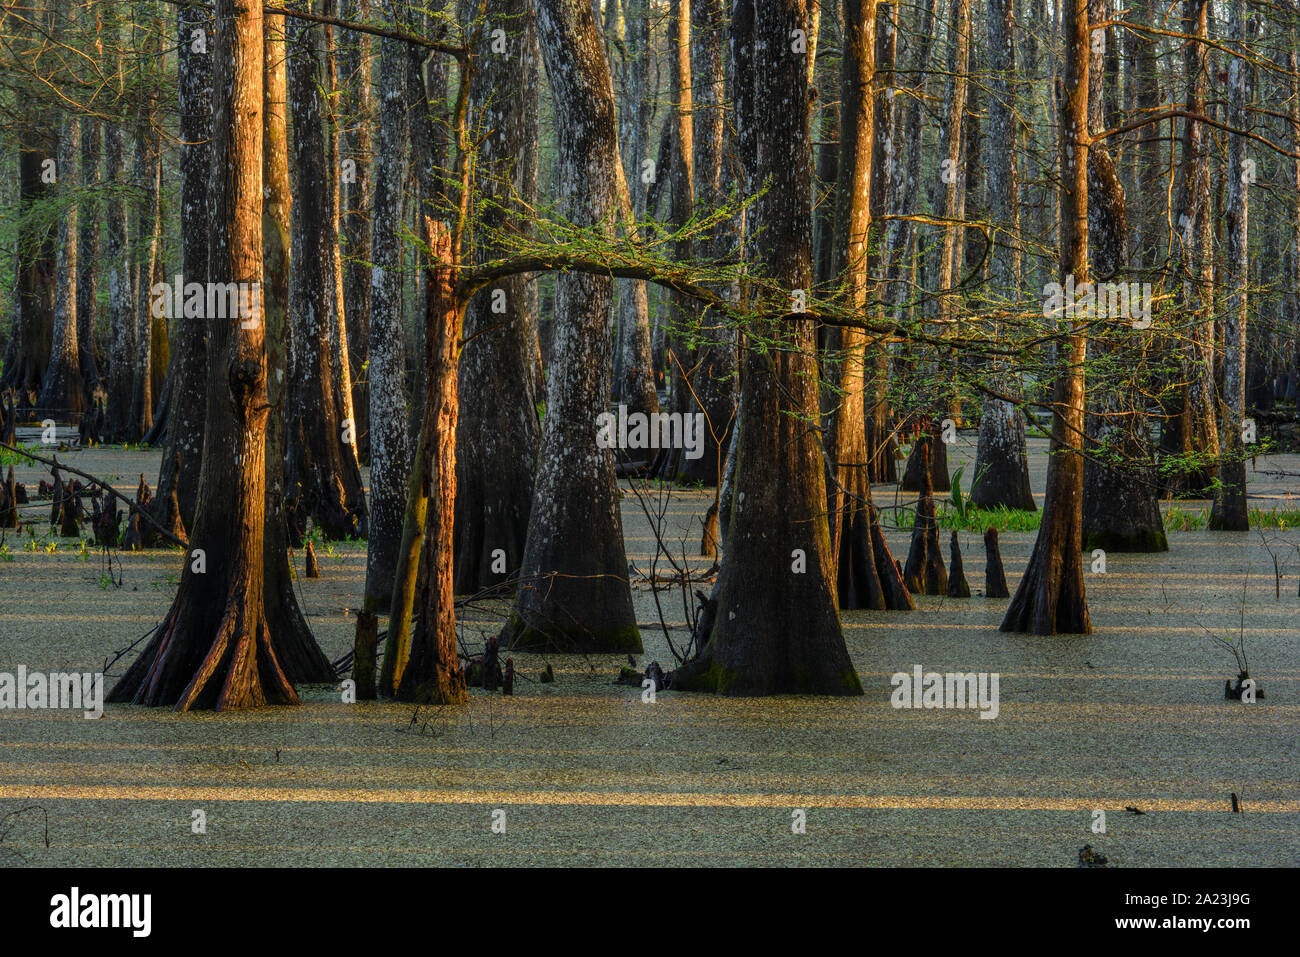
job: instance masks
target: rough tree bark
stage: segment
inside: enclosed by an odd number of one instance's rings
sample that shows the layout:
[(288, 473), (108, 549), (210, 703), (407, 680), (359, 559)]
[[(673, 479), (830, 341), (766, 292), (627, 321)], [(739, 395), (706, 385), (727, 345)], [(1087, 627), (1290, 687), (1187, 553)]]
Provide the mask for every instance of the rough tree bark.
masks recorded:
[[(459, 389), (461, 411), (456, 433), (455, 591), (466, 594), (513, 579), (523, 562), (533, 491), (533, 474), (537, 459), (539, 427), (530, 371), (533, 359), (526, 310), (532, 305), (528, 287), (536, 281), (526, 274), (502, 280), (473, 298), (467, 309)], [(483, 210), (475, 238), (474, 262), (483, 262), (508, 255), (509, 235), (527, 229), (529, 207), (535, 202), (536, 144), (528, 117), (537, 107), (539, 83), (535, 28), (529, 5), (521, 0), (490, 0), (483, 13), (488, 24), (507, 33), (506, 53), (492, 52), (492, 37), (484, 35), (470, 88), (471, 110), (484, 134), (480, 141), (475, 173)]]
[[(1052, 394), (1053, 420), (1043, 517), (1032, 554), (1000, 628), (1004, 631), (1030, 631), (1038, 634), (1091, 633), (1082, 569), (1082, 445), (1084, 422), (1086, 340), (1081, 323), (1069, 329), (1066, 363), (1059, 370)], [(1088, 154), (1089, 48), (1087, 0), (1067, 0), (1062, 31), (1065, 57), (1060, 98), (1061, 203), (1060, 282), (1064, 288), (1070, 275), (1077, 284), (1088, 280)]]
[[(988, 0), (987, 32), (990, 76), (988, 155), (988, 187), (991, 221), (1005, 226), (992, 251), (991, 276), (995, 296), (1018, 300), (1021, 281), (1019, 222), (1019, 190), (1016, 149), (1016, 68), (1013, 0)], [(983, 396), (979, 434), (969, 499), (972, 504), (986, 508), (999, 507), (1036, 511), (1029, 479), (1024, 415), (1017, 405), (994, 396)], [(995, 367), (994, 383), (997, 391), (1016, 397), (1020, 391), (1017, 377)]]
[(420, 447), (428, 505), (419, 566), (416, 608), (409, 648), (399, 646), (388, 649), (396, 661), (390, 680), (399, 700), (442, 705), (465, 703), (468, 699), (464, 673), (460, 663), (456, 638), (453, 578), (453, 529), (456, 495), (456, 460), (457, 384), (464, 309), (456, 297), (451, 230), (425, 216), (423, 234), (431, 256), (426, 282), (426, 396), (422, 434), (430, 439)]
[[(888, 550), (877, 555), (872, 526), (878, 521), (871, 498), (870, 466), (865, 419), (865, 363), (867, 340), (864, 330), (833, 326), (825, 332), (826, 351), (824, 363), (828, 380), (834, 387), (827, 430), (828, 437), (830, 566), (841, 608), (895, 609), (894, 597), (906, 592)], [(877, 0), (845, 0), (843, 7), (843, 38), (838, 208), (836, 212), (831, 270), (840, 277), (846, 304), (858, 311), (865, 309), (869, 288), (868, 238), (870, 234), (875, 136), (875, 72)], [(909, 596), (902, 609), (913, 607)]]
[[(1205, 123), (1185, 118), (1182, 139), (1182, 174), (1174, 215), (1174, 245), (1170, 261), (1172, 275), (1179, 284), (1178, 299), (1186, 333), (1180, 358), (1185, 386), (1161, 433), (1162, 453), (1187, 457), (1182, 469), (1167, 476), (1167, 491), (1172, 495), (1203, 496), (1218, 474), (1214, 465), (1219, 453), (1215, 395), (1215, 337), (1213, 307), (1212, 219), (1209, 156), (1211, 146)], [(1202, 39), (1184, 44), (1184, 63), (1187, 111), (1204, 116), (1208, 79), (1207, 14), (1208, 0), (1184, 0), (1182, 32)]]
[[(405, 331), (403, 316), (400, 230), (408, 164), (408, 118), (406, 50), (400, 41), (385, 37), (380, 45), (378, 148), (375, 155), (371, 250), (369, 313), (367, 333), (369, 337), (370, 515), (366, 579), (366, 603), (381, 608), (390, 602), (403, 523), (411, 452), (407, 422)], [(391, 3), (384, 4), (390, 22), (397, 22)]]
[[(56, 163), (57, 131), (47, 122), (33, 121), (18, 144), (18, 219), (15, 271), (15, 319), (12, 339), (0, 380), (0, 389), (13, 389), (17, 394), (17, 406), (22, 407), (34, 405), (42, 387), (50, 355), (54, 316), (57, 229), (35, 214), (34, 208), (48, 199), (55, 186), (44, 176), (51, 163)], [(35, 25), (12, 17), (15, 22), (14, 44), (25, 50), (32, 41), (44, 42)], [(19, 87), (16, 113), (33, 106), (27, 92)]]
[[(76, 420), (90, 405), (81, 375), (77, 317), (78, 248), (79, 235), (78, 204), (74, 199), (68, 203), (59, 225), (53, 334), (49, 359), (37, 404), (43, 415)], [(74, 197), (78, 190), (81, 143), (81, 121), (79, 115), (71, 114), (63, 120), (59, 143), (57, 191), (66, 197)]]
[[(185, 283), (207, 283), (208, 276), (211, 170), (212, 55), (211, 50), (212, 22), (208, 9), (200, 3), (186, 3), (177, 9), (180, 140), (181, 272)], [(193, 527), (202, 454), (206, 375), (205, 319), (186, 315), (180, 309), (173, 320), (176, 344), (166, 438), (155, 501), (163, 508), (175, 487), (182, 522), (186, 528)]]
[[(1226, 277), (1229, 292), (1224, 327), (1223, 413), (1220, 432), (1220, 445), (1225, 454), (1220, 466), (1220, 484), (1216, 489), (1208, 525), (1213, 530), (1245, 531), (1249, 529), (1246, 494), (1245, 450), (1242, 435), (1245, 404), (1247, 332), (1248, 236), (1248, 194), (1251, 177), (1245, 166), (1245, 137), (1231, 136), (1228, 145), (1228, 196), (1227, 207), (1228, 243)], [(1228, 124), (1238, 130), (1248, 127), (1247, 102), (1248, 65), (1242, 58), (1233, 56), (1228, 64)], [(1244, 50), (1244, 0), (1233, 0), (1230, 10), (1230, 37), (1235, 48)]]
[[(269, 608), (264, 586), (266, 489), (266, 433), (268, 414), (266, 329), (259, 309), (251, 317), (212, 321), (209, 326), (208, 408), (196, 525), (176, 599), (145, 649), (113, 689), (108, 700), (171, 706), (180, 711), (201, 708), (228, 710), (299, 701), (290, 680), (331, 680), (332, 668), (305, 632), (281, 633), (275, 627), (277, 609)], [(263, 43), (261, 3), (244, 0), (216, 0), (213, 148), (214, 177), (211, 281), (257, 283), (262, 281)], [(285, 588), (272, 599), (283, 608), (298, 612), (291, 588)]]
[[(723, 203), (723, 171), (725, 80), (723, 45), (725, 14), (723, 0), (691, 0), (691, 37), (694, 188), (697, 208), (709, 212)], [(679, 456), (676, 481), (714, 486), (720, 481), (719, 468), (729, 441), (737, 399), (736, 350), (734, 332), (710, 311), (696, 319), (699, 328), (698, 347), (695, 354), (698, 365), (690, 380), (693, 392), (685, 397), (685, 413), (704, 413), (703, 454), (695, 459)], [(694, 253), (705, 262), (724, 258), (724, 238), (716, 232), (698, 237)]]
[[(77, 331), (81, 377), (88, 396), (93, 398), (100, 385), (100, 361), (95, 339), (97, 311), (101, 233), (100, 229), (102, 201), (96, 194), (102, 186), (102, 160), (103, 122), (92, 117), (82, 119), (81, 177), (88, 194), (83, 202), (79, 219), (77, 305)], [(102, 45), (96, 43), (97, 48), (102, 52)]]
[[(149, 432), (153, 424), (154, 398), (154, 352), (155, 326), (159, 323), (164, 331), (167, 319), (154, 316), (152, 290), (161, 255), (162, 225), (161, 221), (162, 179), (161, 138), (155, 127), (160, 96), (156, 90), (146, 93), (135, 135), (134, 174), (139, 191), (136, 207), (136, 240), (137, 250), (134, 314), (135, 330), (134, 336), (133, 377), (127, 439), (139, 441)], [(163, 40), (160, 29), (157, 50), (160, 60)]]
[[(1145, 464), (1151, 460), (1145, 409), (1135, 408), (1135, 389), (1122, 378), (1105, 388), (1092, 387), (1086, 423), (1083, 506), (1083, 544), (1085, 551), (1146, 552), (1167, 550), (1168, 546), (1158, 502), (1154, 470)], [(1093, 274), (1105, 281), (1129, 281), (1129, 233), (1126, 194), (1105, 141), (1094, 143), (1089, 151), (1089, 229)], [(1140, 355), (1134, 356), (1128, 350), (1141, 349), (1141, 336), (1124, 336), (1113, 342), (1104, 325), (1097, 326), (1095, 351), (1111, 351), (1113, 367), (1141, 368)], [(1099, 133), (1107, 127), (1105, 107), (1107, 72), (1099, 69), (1090, 71), (1089, 124), (1091, 133)], [(1104, 22), (1109, 19), (1111, 0), (1089, 0), (1090, 22)], [(1106, 50), (1108, 30), (1091, 30), (1092, 50)]]
[[(652, 61), (649, 0), (629, 0), (624, 5), (625, 72), (623, 77), (624, 107), (620, 115), (620, 140), (634, 218), (638, 223), (646, 217), (647, 183), (643, 177), (649, 170), (642, 165), (649, 159), (650, 132), (654, 107), (649, 86)], [(658, 401), (652, 364), (649, 309), (647, 283), (639, 280), (618, 280), (619, 328), (615, 367), (615, 395), (628, 406), (628, 412), (658, 413)]]
[(126, 133), (120, 125), (113, 124), (108, 127), (106, 138), (106, 164), (116, 188), (109, 198), (106, 215), (106, 254), (108, 274), (110, 355), (106, 411), (109, 433), (116, 440), (123, 441), (128, 437), (136, 339), (129, 263), (127, 177), (125, 163)]
[[(556, 281), (554, 365), (548, 388), (548, 404), (521, 576), (530, 583), (517, 591), (511, 618), (503, 632), (503, 644), (569, 651), (641, 651), (629, 584), (612, 452), (597, 447), (597, 416), (606, 410), (610, 391), (611, 337), (607, 322), (611, 280), (587, 274), (563, 274)], [(536, 11), (539, 40), (555, 103), (558, 144), (557, 169), (561, 212), (573, 225), (611, 235), (618, 210), (618, 154), (612, 88), (599, 32), (587, 0), (538, 0)]]
[[(749, 335), (776, 345), (765, 350), (747, 348), (742, 363), (742, 414), (738, 432), (735, 496), (718, 585), (715, 625), (699, 656), (678, 669), (673, 688), (737, 695), (806, 694), (860, 695), (863, 689), (845, 647), (830, 574), (833, 564), (826, 514), (825, 468), (814, 426), (819, 418), (814, 322), (793, 313), (750, 321)], [(811, 288), (811, 173), (807, 54), (792, 50), (793, 31), (810, 27), (805, 0), (736, 0), (731, 21), (731, 52), (737, 69), (736, 114), (748, 194), (769, 186), (753, 205), (753, 254), (771, 285), (767, 306), (790, 303), (790, 290)]]
[(338, 539), (365, 534), (366, 506), (355, 449), (355, 423), (345, 430), (339, 388), (335, 380), (338, 295), (336, 268), (332, 173), (326, 165), (325, 121), (321, 99), (322, 66), (321, 39), (316, 27), (301, 20), (288, 23), (288, 102), (294, 121), (293, 153), (294, 191), (290, 320), (293, 325), (293, 372), (289, 384), (287, 485), (290, 496), (301, 496), (303, 510), (327, 537)]

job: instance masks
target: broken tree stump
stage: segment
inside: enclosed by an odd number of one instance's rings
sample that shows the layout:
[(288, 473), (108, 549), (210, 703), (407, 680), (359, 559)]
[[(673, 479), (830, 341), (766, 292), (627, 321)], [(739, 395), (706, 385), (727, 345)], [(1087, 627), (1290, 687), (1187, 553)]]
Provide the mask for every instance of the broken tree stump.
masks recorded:
[(992, 598), (1010, 598), (1010, 593), (1008, 588), (998, 544), (998, 533), (996, 528), (991, 527), (984, 533), (984, 539), (986, 554), (985, 579), (985, 596)]
[(313, 544), (310, 540), (306, 542), (305, 555), (305, 577), (312, 579), (320, 578), (319, 567)]
[(957, 531), (953, 530), (951, 534), (950, 551), (950, 567), (949, 582), (947, 592), (948, 597), (959, 598), (971, 598), (971, 591), (965, 575), (959, 544)]

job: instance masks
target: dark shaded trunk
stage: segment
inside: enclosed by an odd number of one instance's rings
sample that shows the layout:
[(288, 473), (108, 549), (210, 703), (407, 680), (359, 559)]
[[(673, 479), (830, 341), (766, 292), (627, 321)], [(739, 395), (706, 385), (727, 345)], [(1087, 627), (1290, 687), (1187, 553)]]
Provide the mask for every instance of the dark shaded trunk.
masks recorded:
[[(860, 695), (863, 689), (845, 648), (831, 576), (834, 565), (826, 516), (825, 467), (814, 425), (818, 422), (818, 382), (813, 321), (798, 314), (750, 319), (749, 334), (776, 345), (765, 350), (746, 349), (742, 366), (742, 413), (738, 429), (735, 493), (717, 590), (715, 624), (699, 656), (678, 670), (673, 687), (733, 695), (806, 694)], [(775, 290), (766, 307), (789, 308), (788, 290), (811, 288), (811, 167), (808, 111), (808, 62), (791, 51), (791, 35), (810, 26), (805, 0), (737, 0), (731, 22), (731, 51), (735, 70), (736, 123), (747, 194), (769, 187), (753, 204), (752, 254)]]
[(931, 446), (937, 443), (930, 437), (922, 437), (919, 443), (919, 462), (918, 471), (923, 483), (915, 510), (915, 517), (908, 555), (903, 574), (904, 585), (915, 594), (942, 595), (947, 593), (949, 583), (939, 546), (936, 509), (932, 485), (927, 481), (928, 474), (925, 468)]
[[(195, 51), (195, 30), (210, 38), (213, 27), (208, 9), (193, 2), (177, 9), (180, 139), (181, 272), (185, 283), (208, 283), (209, 231), (199, 225), (211, 222), (210, 195), (212, 174), (210, 145), (212, 97), (212, 53)], [(165, 502), (173, 487), (176, 491), (181, 518), (187, 528), (193, 525), (203, 442), (206, 354), (204, 317), (186, 316), (181, 309), (173, 319), (176, 348), (166, 403), (169, 422), (159, 478), (159, 500)], [(197, 46), (210, 51), (206, 43)]]
[[(533, 496), (533, 474), (537, 459), (539, 426), (530, 370), (533, 358), (526, 311), (531, 305), (528, 287), (536, 281), (526, 274), (506, 278), (476, 295), (469, 304), (465, 322), (467, 343), (460, 361), (460, 416), (456, 431), (457, 461), (455, 541), (455, 591), (466, 594), (513, 579), (522, 565)], [(475, 238), (474, 261), (483, 262), (508, 255), (510, 236), (528, 228), (527, 208), (535, 202), (537, 144), (531, 133), (529, 116), (537, 107), (539, 81), (535, 28), (528, 4), (520, 0), (492, 0), (486, 14), (490, 22), (508, 24), (508, 55), (490, 54), (491, 37), (484, 37), (484, 49), (471, 86), (471, 108), (490, 132), (480, 141), (476, 179), (485, 208)], [(514, 92), (502, 99), (505, 88)]]
[(74, 115), (64, 119), (60, 136), (57, 195), (64, 197), (67, 205), (60, 221), (56, 271), (56, 283), (53, 331), (49, 359), (37, 404), (42, 415), (61, 420), (77, 421), (91, 404), (82, 380), (78, 342), (77, 303), (79, 220), (78, 204), (75, 198), (79, 188), (79, 168), (81, 156), (81, 119)]
[[(1021, 282), (1019, 191), (1017, 156), (1015, 25), (1013, 0), (989, 0), (987, 22), (990, 92), (988, 105), (989, 127), (987, 142), (990, 218), (1005, 229), (993, 249), (990, 276), (996, 297), (1018, 298)], [(970, 504), (985, 508), (1003, 507), (1031, 511), (1036, 509), (1029, 478), (1024, 415), (1018, 406), (995, 396), (983, 396), (978, 442), (969, 495)], [(995, 391), (1018, 399), (1020, 390), (1019, 380), (1000, 363), (992, 369)]]
[[(1095, 382), (1090, 392), (1086, 422), (1086, 449), (1082, 513), (1084, 551), (1149, 552), (1169, 549), (1159, 508), (1147, 417), (1137, 404), (1143, 391), (1129, 376), (1115, 375), (1105, 386)], [(1089, 154), (1088, 189), (1090, 250), (1094, 274), (1106, 281), (1129, 282), (1128, 213), (1125, 192), (1105, 141), (1092, 144)], [(1141, 336), (1121, 333), (1110, 323), (1100, 323), (1093, 336), (1098, 355), (1109, 355), (1109, 362), (1116, 370), (1144, 368)], [(1108, 121), (1104, 110), (1106, 73), (1098, 68), (1090, 73), (1089, 124), (1092, 134), (1104, 130)], [(1101, 22), (1109, 19), (1109, 0), (1090, 0), (1090, 21)], [(1107, 30), (1092, 31), (1093, 49), (1105, 48)]]
[[(1003, 631), (1029, 631), (1040, 634), (1091, 632), (1082, 571), (1082, 500), (1083, 466), (1081, 450), (1084, 422), (1086, 340), (1081, 323), (1067, 329), (1066, 362), (1058, 372), (1052, 396), (1053, 420), (1043, 517), (1028, 565), (1001, 625)], [(1063, 288), (1071, 275), (1077, 284), (1088, 280), (1088, 111), (1089, 49), (1087, 0), (1069, 0), (1064, 12), (1063, 35), (1065, 59), (1060, 98), (1061, 206), (1060, 282)]]
[(292, 19), (287, 26), (289, 104), (294, 120), (293, 156), (294, 190), (289, 320), (293, 325), (293, 370), (288, 389), (287, 486), (289, 496), (300, 497), (305, 512), (329, 539), (366, 535), (366, 505), (355, 451), (355, 422), (345, 428), (332, 341), (338, 320), (338, 293), (336, 267), (332, 173), (326, 166), (326, 136), (320, 85), (323, 75), (320, 33), (314, 26)]
[[(554, 366), (551, 374), (533, 504), (520, 576), (528, 582), (517, 591), (511, 617), (502, 635), (502, 644), (567, 651), (641, 651), (628, 580), (612, 452), (597, 446), (597, 417), (608, 408), (611, 340), (608, 318), (612, 281), (595, 275), (566, 273), (556, 279)], [(612, 87), (596, 24), (587, 0), (540, 0), (535, 7), (539, 40), (555, 103), (558, 138), (557, 163), (561, 214), (575, 225), (611, 235), (618, 210), (618, 155)]]

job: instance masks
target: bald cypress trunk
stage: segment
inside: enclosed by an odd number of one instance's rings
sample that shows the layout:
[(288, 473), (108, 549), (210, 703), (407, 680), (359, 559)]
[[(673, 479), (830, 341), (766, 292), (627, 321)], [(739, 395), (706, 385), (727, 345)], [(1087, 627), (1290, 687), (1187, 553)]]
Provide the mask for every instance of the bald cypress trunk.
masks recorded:
[[(612, 452), (597, 446), (597, 417), (607, 409), (610, 386), (611, 333), (607, 322), (612, 283), (605, 277), (565, 273), (556, 280), (554, 366), (550, 374), (547, 409), (521, 576), (530, 583), (517, 592), (510, 621), (503, 632), (504, 644), (568, 651), (639, 651), (641, 647), (628, 580)], [(599, 32), (587, 0), (539, 0), (536, 9), (539, 40), (555, 103), (558, 138), (557, 169), (561, 214), (576, 226), (611, 235), (618, 210), (618, 154), (612, 87)]]
[[(694, 185), (697, 209), (713, 210), (724, 203), (723, 186), (725, 80), (723, 49), (725, 14), (723, 0), (691, 0), (691, 54), (693, 113)], [(737, 398), (735, 335), (715, 313), (707, 312), (696, 319), (699, 330), (695, 372), (690, 378), (693, 393), (686, 397), (686, 414), (704, 413), (703, 452), (696, 459), (683, 455), (679, 458), (676, 479), (680, 482), (716, 486), (732, 427)], [(725, 258), (721, 230), (700, 237), (694, 251), (697, 257), (706, 261)]]
[[(379, 71), (379, 123), (374, 172), (374, 202), (372, 216), (370, 288), (368, 317), (370, 461), (370, 524), (367, 554), (366, 601), (382, 609), (391, 599), (403, 525), (411, 452), (408, 430), (405, 334), (402, 291), (402, 251), (399, 235), (408, 166), (408, 110), (405, 49), (399, 41), (387, 38), (381, 40)], [(386, 4), (386, 13), (392, 18), (392, 4)]]
[[(691, 57), (691, 0), (670, 0), (667, 44), (670, 68), (671, 126), (671, 148), (669, 171), (671, 197), (669, 223), (671, 229), (684, 230), (695, 214), (695, 133), (694, 94)], [(684, 415), (695, 412), (702, 378), (698, 375), (699, 355), (695, 345), (699, 305), (690, 297), (676, 291), (668, 293), (663, 306), (667, 321), (666, 353), (668, 366), (669, 396), (670, 413)], [(676, 480), (685, 461), (681, 448), (661, 448), (655, 457), (650, 474), (661, 479)], [(695, 244), (691, 237), (680, 234), (673, 244), (673, 256), (679, 262), (689, 262), (695, 254)]]
[[(73, 200), (68, 205), (59, 226), (53, 335), (49, 359), (37, 405), (43, 415), (58, 419), (76, 418), (90, 406), (81, 377), (77, 317), (78, 245), (79, 236), (78, 204)], [(80, 139), (81, 119), (71, 114), (62, 124), (58, 162), (58, 192), (69, 198), (75, 196), (79, 183)]]
[[(204, 551), (201, 567), (194, 553), (187, 555), (175, 601), (143, 652), (109, 694), (110, 700), (152, 705), (228, 710), (298, 702), (291, 680), (329, 680), (333, 672), (313, 642), (277, 629), (277, 612), (298, 607), (290, 588), (276, 593), (272, 609), (263, 590), (266, 499), (266, 431), (269, 408), (266, 328), (260, 308), (209, 325), (208, 403), (198, 511), (191, 545)], [(263, 18), (258, 7), (236, 7), (235, 0), (216, 0), (213, 167), (224, 172), (214, 179), (212, 280), (219, 282), (262, 282)]]
[(92, 194), (102, 187), (102, 168), (103, 121), (92, 117), (82, 119), (81, 154), (81, 179), (89, 194), (81, 204), (79, 219), (77, 301), (77, 335), (81, 378), (88, 396), (93, 396), (100, 384), (100, 361), (95, 339), (97, 311), (103, 199)]
[[(1208, 526), (1215, 530), (1245, 531), (1249, 529), (1246, 494), (1245, 452), (1242, 435), (1245, 406), (1247, 332), (1248, 237), (1249, 179), (1244, 164), (1246, 146), (1242, 136), (1229, 138), (1227, 174), (1228, 182), (1228, 243), (1226, 277), (1229, 293), (1224, 326), (1223, 418), (1220, 433), (1220, 445), (1224, 453), (1220, 473), (1221, 484), (1217, 487)], [(1228, 124), (1238, 129), (1247, 129), (1247, 62), (1234, 56), (1228, 64)], [(1232, 0), (1229, 33), (1234, 47), (1244, 50), (1245, 0)]]
[(337, 373), (338, 296), (333, 173), (327, 166), (326, 126), (321, 91), (324, 75), (321, 34), (315, 26), (292, 18), (288, 24), (288, 97), (294, 125), (292, 168), (295, 178), (289, 318), (293, 326), (293, 370), (288, 391), (287, 483), (289, 496), (301, 496), (303, 509), (326, 536), (337, 539), (366, 534), (366, 506), (355, 449), (355, 422), (346, 422)]
[[(177, 8), (181, 191), (181, 271), (185, 284), (208, 282), (209, 230), (203, 225), (211, 222), (210, 194), (212, 173), (210, 148), (213, 64), (210, 44), (213, 26), (208, 10), (195, 2)], [(206, 378), (205, 318), (184, 316), (182, 309), (173, 321), (177, 352), (173, 364), (171, 403), (156, 501), (163, 507), (175, 487), (182, 521), (187, 529), (193, 525), (201, 460)], [(202, 40), (196, 44), (196, 31)]]
[[(648, 185), (644, 177), (651, 172), (644, 164), (649, 160), (650, 131), (654, 106), (649, 85), (652, 54), (650, 43), (650, 12), (648, 0), (628, 0), (623, 4), (625, 63), (623, 82), (624, 102), (620, 117), (620, 142), (634, 218), (638, 221), (645, 219)], [(651, 352), (651, 337), (647, 283), (639, 280), (618, 280), (619, 330), (615, 363), (615, 394), (632, 412), (653, 413), (659, 410)]]
[(387, 659), (384, 667), (399, 700), (443, 705), (467, 702), (466, 679), (458, 656), (453, 580), (453, 528), (456, 493), (456, 462), (457, 382), (464, 312), (456, 297), (451, 230), (425, 216), (423, 235), (431, 257), (426, 283), (426, 397), (422, 435), (431, 439), (420, 446), (428, 498), (416, 593), (415, 614), (409, 648), (388, 646), (395, 660), (390, 673)]
[[(791, 290), (811, 288), (811, 163), (809, 138), (807, 57), (792, 53), (793, 31), (810, 27), (805, 0), (740, 0), (732, 7), (731, 50), (736, 67), (736, 120), (748, 194), (769, 185), (753, 206), (753, 255), (772, 286), (762, 305), (769, 311), (748, 326), (751, 343), (742, 360), (742, 413), (738, 434), (735, 496), (718, 584), (716, 621), (700, 655), (679, 669), (673, 687), (735, 695), (760, 695), (788, 693), (858, 695), (863, 691), (843, 640), (831, 575), (834, 564), (827, 521), (825, 472), (818, 439), (811, 428), (818, 420), (818, 382), (813, 324), (809, 317), (788, 313)], [(760, 350), (752, 347), (757, 337), (777, 347)]]
[[(455, 584), (457, 592), (470, 593), (514, 578), (523, 562), (540, 433), (531, 373), (532, 355), (526, 311), (531, 306), (528, 274), (506, 278), (475, 296), (467, 308), (465, 335), (469, 341), (462, 354), (459, 391), (461, 412), (457, 427), (457, 492), (455, 534)], [(475, 263), (508, 256), (509, 234), (527, 231), (527, 208), (536, 200), (525, 187), (530, 178), (535, 186), (536, 141), (528, 117), (537, 107), (539, 80), (535, 28), (530, 8), (523, 0), (491, 0), (484, 14), (507, 31), (507, 52), (492, 52), (492, 37), (484, 35), (470, 93), (472, 110), (481, 128), (491, 131), (480, 141), (476, 180), (485, 205), (476, 238)]]
[[(372, 91), (370, 69), (372, 39), (369, 34), (343, 30), (339, 40), (338, 66), (342, 88), (343, 118), (340, 176), (343, 181), (342, 236), (345, 259), (343, 280), (345, 301), (346, 335), (353, 374), (354, 411), (357, 418), (358, 453), (363, 461), (369, 462), (369, 407), (365, 378), (358, 374), (368, 361), (371, 287), (371, 227), (369, 211), (371, 199), (370, 167), (372, 150)], [(345, 19), (368, 21), (371, 17), (371, 0), (345, 0), (342, 11)]]
[[(993, 249), (990, 274), (995, 300), (1013, 302), (1019, 299), (1021, 283), (1019, 195), (1016, 148), (1016, 56), (1013, 0), (989, 0), (987, 23), (990, 78), (988, 151), (988, 186), (991, 220), (1005, 228)], [(983, 396), (978, 444), (969, 497), (971, 504), (987, 508), (999, 507), (1036, 511), (1036, 505), (1030, 487), (1024, 416), (1018, 405), (995, 396)], [(1002, 394), (1017, 399), (1020, 393), (1019, 380), (1000, 363), (994, 367), (993, 386)]]
[[(55, 186), (45, 176), (49, 164), (56, 162), (58, 131), (46, 120), (33, 119), (17, 146), (18, 210), (20, 215), (17, 231), (15, 271), (15, 305), (13, 337), (6, 351), (4, 368), (0, 372), (0, 389), (14, 389), (19, 407), (35, 404), (41, 390), (49, 361), (53, 333), (58, 227), (33, 214), (36, 206), (49, 198)], [(30, 50), (33, 44), (46, 42), (36, 23), (29, 23), (23, 18), (11, 17), (15, 49)], [(16, 105), (20, 111), (31, 107), (36, 100), (22, 85), (16, 87)]]
[[(1052, 396), (1053, 422), (1043, 517), (1031, 557), (1000, 628), (1004, 631), (1028, 631), (1038, 634), (1087, 633), (1091, 631), (1082, 572), (1082, 498), (1083, 464), (1080, 450), (1084, 425), (1086, 339), (1080, 323), (1070, 328), (1065, 350), (1067, 361), (1058, 372)], [(1062, 208), (1060, 279), (1063, 288), (1071, 275), (1077, 284), (1088, 280), (1088, 118), (1090, 57), (1087, 0), (1069, 0), (1063, 14), (1064, 65), (1059, 108), (1061, 119), (1060, 150), (1063, 175), (1060, 186)]]
[[(1124, 317), (1103, 321), (1094, 332), (1094, 350), (1099, 354), (1110, 353), (1116, 372), (1106, 386), (1092, 386), (1086, 423), (1086, 455), (1084, 464), (1083, 541), (1085, 552), (1096, 548), (1118, 552), (1165, 551), (1168, 547), (1159, 507), (1145, 409), (1138, 407), (1139, 385), (1120, 375), (1118, 370), (1142, 368), (1142, 333), (1118, 329), (1115, 323), (1130, 324)], [(1090, 246), (1094, 275), (1107, 281), (1126, 282), (1130, 281), (1127, 198), (1106, 141), (1093, 144), (1089, 154), (1089, 212)], [(1091, 133), (1103, 132), (1108, 122), (1105, 109), (1107, 71), (1097, 68), (1090, 74), (1089, 123)], [(1089, 0), (1090, 21), (1098, 24), (1110, 18), (1110, 0)], [(1110, 49), (1109, 31), (1090, 31), (1093, 50)]]
[[(1186, 461), (1167, 478), (1167, 490), (1174, 495), (1204, 496), (1216, 477), (1219, 448), (1215, 403), (1215, 343), (1213, 299), (1212, 219), (1209, 159), (1211, 146), (1207, 126), (1199, 120), (1183, 119), (1181, 179), (1173, 217), (1175, 235), (1170, 263), (1180, 308), (1181, 340), (1186, 343), (1179, 358), (1185, 385), (1165, 422), (1161, 443), (1162, 453), (1183, 456)], [(1206, 43), (1191, 40), (1183, 46), (1187, 110), (1204, 116), (1209, 67)], [(1208, 0), (1184, 0), (1182, 32), (1200, 38), (1208, 38), (1207, 12)]]

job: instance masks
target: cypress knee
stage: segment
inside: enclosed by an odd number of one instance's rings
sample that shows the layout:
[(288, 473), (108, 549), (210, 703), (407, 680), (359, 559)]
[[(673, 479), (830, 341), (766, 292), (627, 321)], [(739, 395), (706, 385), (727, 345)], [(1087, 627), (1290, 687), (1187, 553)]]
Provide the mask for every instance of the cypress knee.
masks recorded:
[(1010, 594), (1007, 584), (999, 549), (997, 529), (991, 527), (984, 533), (984, 539), (986, 554), (985, 579), (985, 596), (992, 598), (1009, 598)]
[(964, 569), (960, 551), (957, 531), (953, 530), (951, 534), (950, 550), (951, 554), (950, 562), (951, 568), (947, 593), (948, 597), (959, 598), (971, 598), (971, 591), (964, 573)]

